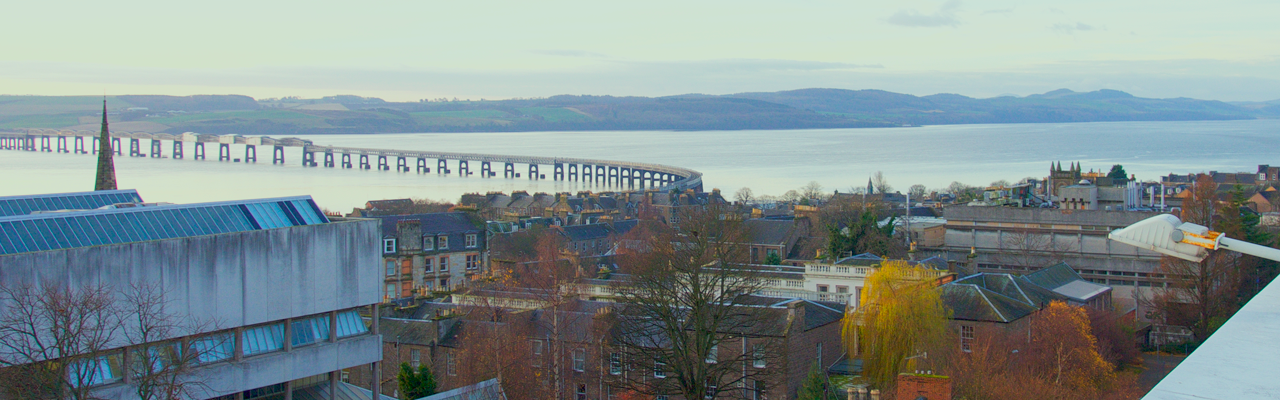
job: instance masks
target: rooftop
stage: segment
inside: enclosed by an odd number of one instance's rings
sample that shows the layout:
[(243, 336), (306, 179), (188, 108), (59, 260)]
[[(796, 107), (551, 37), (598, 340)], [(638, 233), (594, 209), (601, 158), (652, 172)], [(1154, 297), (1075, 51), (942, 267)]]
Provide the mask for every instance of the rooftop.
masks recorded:
[[(83, 210), (0, 217), (0, 255), (168, 239), (327, 223), (328, 219), (309, 196), (290, 197), (189, 204), (175, 204), (120, 208)], [(57, 203), (66, 199), (52, 194), (45, 201)], [(67, 198), (81, 197), (82, 193), (72, 193)]]
[(126, 190), (111, 190), (84, 192), (0, 197), (0, 217), (20, 215), (28, 215), (36, 212), (47, 211), (72, 210), (88, 210), (121, 203), (143, 203), (142, 199), (135, 189)]

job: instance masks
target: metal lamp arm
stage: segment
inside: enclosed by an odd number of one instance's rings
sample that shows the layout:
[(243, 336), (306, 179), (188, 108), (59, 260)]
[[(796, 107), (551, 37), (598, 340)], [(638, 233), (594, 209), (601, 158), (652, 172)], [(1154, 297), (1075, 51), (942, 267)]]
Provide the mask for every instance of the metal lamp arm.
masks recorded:
[(1278, 249), (1238, 240), (1223, 236), (1218, 240), (1218, 247), (1221, 249), (1227, 249), (1241, 253), (1275, 261), (1280, 261), (1280, 249)]

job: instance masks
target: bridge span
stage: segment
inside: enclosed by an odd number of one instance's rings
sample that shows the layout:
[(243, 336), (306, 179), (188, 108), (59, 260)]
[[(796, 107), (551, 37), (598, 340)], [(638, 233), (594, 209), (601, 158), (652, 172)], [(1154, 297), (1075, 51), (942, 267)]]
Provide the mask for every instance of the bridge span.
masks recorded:
[[(111, 148), (116, 155), (123, 156), (122, 140), (128, 140), (129, 156), (139, 157), (185, 159), (185, 143), (192, 143), (192, 159), (206, 161), (205, 143), (216, 144), (218, 148), (218, 161), (257, 163), (257, 146), (270, 146), (272, 150), (272, 164), (285, 165), (285, 147), (296, 147), (302, 150), (301, 165), (305, 167), (341, 168), (405, 172), (431, 173), (433, 168), (438, 175), (456, 174), (464, 177), (476, 175), (483, 178), (498, 177), (498, 165), (504, 178), (547, 179), (548, 174), (539, 167), (550, 167), (550, 178), (559, 181), (576, 181), (600, 183), (629, 188), (683, 191), (689, 189), (702, 191), (701, 173), (685, 168), (655, 164), (576, 158), (524, 156), (322, 146), (303, 139), (201, 134), (190, 132), (178, 134), (135, 132), (111, 132)], [(96, 154), (100, 145), (99, 132), (43, 129), (29, 129), (17, 132), (0, 132), (0, 150), (86, 154)], [(243, 145), (244, 158), (234, 158), (232, 145)], [(171, 151), (167, 157), (164, 153), (164, 141), (172, 141)], [(143, 140), (149, 141), (144, 151)]]

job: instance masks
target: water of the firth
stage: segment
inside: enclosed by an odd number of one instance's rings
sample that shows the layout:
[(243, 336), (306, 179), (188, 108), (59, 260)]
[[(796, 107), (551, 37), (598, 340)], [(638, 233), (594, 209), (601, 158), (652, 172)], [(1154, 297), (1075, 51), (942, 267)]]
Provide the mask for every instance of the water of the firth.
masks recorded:
[[(967, 125), (932, 126), (912, 128), (690, 132), (670, 131), (382, 134), (306, 136), (317, 144), (354, 147), (573, 157), (646, 162), (688, 167), (703, 172), (706, 189), (721, 188), (729, 196), (741, 187), (750, 187), (757, 194), (779, 195), (815, 180), (829, 191), (865, 187), (870, 174), (881, 170), (898, 191), (918, 183), (935, 189), (956, 181), (982, 186), (994, 181), (1046, 176), (1051, 162), (1082, 162), (1086, 171), (1121, 164), (1141, 180), (1156, 180), (1160, 174), (1211, 171), (1256, 171), (1257, 164), (1280, 164), (1280, 120), (1238, 121)], [(549, 192), (607, 188), (547, 180), (512, 179), (447, 176), (429, 174), (300, 167), (300, 148), (290, 148), (286, 166), (272, 166), (269, 148), (260, 149), (258, 164), (205, 161), (116, 157), (116, 166), (120, 188), (137, 188), (145, 200), (180, 203), (311, 194), (322, 207), (346, 211), (371, 199), (415, 197), (455, 201), (462, 193), (523, 190)], [(0, 151), (0, 196), (92, 190), (95, 167), (93, 156), (35, 152)], [(237, 144), (234, 157), (243, 157), (243, 148)], [(517, 165), (518, 172), (527, 173), (526, 166)], [(172, 144), (164, 143), (166, 157)], [(207, 147), (216, 156), (216, 145)]]

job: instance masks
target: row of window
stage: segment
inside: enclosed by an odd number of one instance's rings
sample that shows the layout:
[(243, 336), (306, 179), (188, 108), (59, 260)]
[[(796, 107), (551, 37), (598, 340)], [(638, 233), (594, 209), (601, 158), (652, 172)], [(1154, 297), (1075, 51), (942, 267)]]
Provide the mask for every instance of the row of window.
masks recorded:
[[(229, 360), (235, 356), (235, 330), (227, 330), (202, 335), (182, 340), (167, 341), (134, 348), (130, 358), (133, 364), (130, 369), (137, 376), (164, 371), (178, 365), (205, 364)], [(90, 359), (81, 359), (73, 362), (68, 369), (68, 379), (74, 386), (93, 386), (116, 382), (122, 379), (125, 373), (123, 349)], [(242, 345), (244, 356), (250, 356), (284, 350), (284, 321), (244, 328)], [(330, 316), (326, 313), (292, 320), (290, 343), (294, 348), (329, 340), (330, 326)], [(347, 310), (336, 313), (336, 332), (338, 339), (367, 333), (369, 329), (356, 310)]]
[[(422, 239), (422, 250), (426, 251), (435, 250), (444, 250), (449, 249), (449, 237), (446, 235), (438, 236), (424, 236)], [(464, 248), (473, 248), (478, 247), (478, 234), (467, 234), (463, 237), (465, 241)], [(396, 238), (384, 238), (384, 253), (396, 253)]]
[[(752, 366), (756, 368), (765, 368), (767, 364), (764, 344), (755, 344), (752, 350)], [(571, 351), (572, 369), (577, 372), (585, 372), (586, 354), (585, 349), (579, 348)], [(613, 375), (619, 375), (623, 372), (622, 352), (611, 352), (609, 356), (609, 373)], [(543, 353), (543, 340), (531, 340), (531, 347), (533, 355), (531, 363), (533, 367), (540, 367)], [(718, 363), (718, 346), (713, 346), (708, 352), (705, 362), (709, 364)], [(666, 373), (664, 369), (665, 363), (655, 362), (653, 374), (654, 378), (666, 378)], [(821, 343), (818, 343), (818, 359), (821, 360)]]
[[(465, 256), (465, 263), (464, 265), (467, 270), (479, 270), (481, 263), (479, 254), (470, 254)], [(398, 272), (407, 274), (411, 274), (410, 272), (398, 271), (396, 267), (397, 260), (391, 259), (385, 260), (385, 268), (386, 276), (396, 276)], [(424, 272), (435, 272), (436, 257), (428, 257), (423, 260), (423, 266)], [(449, 256), (440, 256), (438, 262), (439, 268), (439, 272), (449, 272)], [(403, 264), (404, 269), (411, 268), (411, 261), (404, 259)]]

